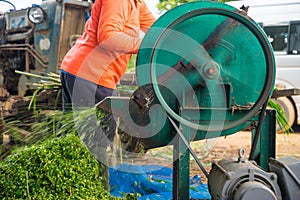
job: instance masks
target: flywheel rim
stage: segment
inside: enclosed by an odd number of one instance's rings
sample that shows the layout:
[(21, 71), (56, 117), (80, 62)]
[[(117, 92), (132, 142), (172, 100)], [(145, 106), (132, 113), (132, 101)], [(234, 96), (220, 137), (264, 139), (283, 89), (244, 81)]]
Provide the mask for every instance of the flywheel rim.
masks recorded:
[[(227, 130), (238, 126), (244, 123), (256, 114), (262, 106), (263, 104), (267, 102), (272, 91), (274, 83), (275, 69), (275, 61), (271, 46), (268, 42), (266, 36), (263, 34), (261, 29), (253, 22), (242, 15), (238, 13), (228, 10), (221, 8), (210, 8), (203, 8), (192, 11), (185, 14), (179, 17), (172, 22), (159, 36), (156, 41), (151, 53), (150, 58), (150, 80), (155, 94), (159, 102), (162, 106), (165, 111), (174, 119), (179, 122), (187, 126), (196, 130), (211, 131), (216, 131)], [(155, 72), (156, 70), (156, 66), (154, 60), (155, 51), (160, 40), (163, 36), (166, 30), (170, 29), (185, 20), (196, 16), (205, 15), (208, 14), (215, 14), (224, 16), (232, 18), (243, 24), (245, 26), (252, 32), (261, 45), (263, 52), (265, 56), (266, 66), (266, 75), (265, 84), (257, 100), (247, 113), (241, 118), (230, 123), (226, 123), (223, 125), (210, 127), (206, 125), (197, 124), (187, 120), (180, 116), (169, 107), (162, 95), (160, 91)]]

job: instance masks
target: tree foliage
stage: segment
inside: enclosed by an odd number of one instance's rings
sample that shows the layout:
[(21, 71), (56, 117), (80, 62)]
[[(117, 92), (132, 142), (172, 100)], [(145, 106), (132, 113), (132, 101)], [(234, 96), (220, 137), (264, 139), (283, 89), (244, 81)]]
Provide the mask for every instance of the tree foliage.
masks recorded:
[[(186, 3), (196, 1), (200, 1), (198, 0), (160, 0), (157, 6), (157, 8), (161, 11), (166, 11), (171, 9), (175, 7)], [(219, 2), (226, 2), (231, 0), (219, 0)], [(204, 1), (211, 1), (209, 0), (201, 0)]]

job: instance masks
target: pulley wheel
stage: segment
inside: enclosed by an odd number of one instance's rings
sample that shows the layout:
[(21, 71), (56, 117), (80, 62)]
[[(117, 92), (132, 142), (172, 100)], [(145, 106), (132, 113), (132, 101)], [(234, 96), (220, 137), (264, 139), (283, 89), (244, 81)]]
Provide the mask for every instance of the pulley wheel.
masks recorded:
[[(179, 122), (196, 130), (213, 131), (227, 130), (241, 125), (254, 116), (268, 99), (273, 90), (275, 73), (275, 63), (272, 48), (267, 37), (260, 26), (246, 15), (244, 11), (237, 10), (227, 4), (216, 2), (191, 2), (177, 7), (167, 12), (156, 21), (146, 34), (140, 48), (137, 58), (137, 65), (136, 69), (137, 81), (140, 87), (151, 84), (155, 95), (161, 105), (168, 114)], [(174, 103), (172, 99), (174, 96), (178, 105), (169, 105)]]

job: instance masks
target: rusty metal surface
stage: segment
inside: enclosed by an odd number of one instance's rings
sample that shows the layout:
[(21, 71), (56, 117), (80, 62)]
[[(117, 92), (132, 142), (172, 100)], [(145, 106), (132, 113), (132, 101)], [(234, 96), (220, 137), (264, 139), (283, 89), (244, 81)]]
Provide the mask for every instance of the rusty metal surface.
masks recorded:
[(293, 89), (286, 89), (274, 90), (272, 96), (272, 98), (285, 97), (289, 96), (300, 95), (300, 89), (296, 88), (291, 88)]

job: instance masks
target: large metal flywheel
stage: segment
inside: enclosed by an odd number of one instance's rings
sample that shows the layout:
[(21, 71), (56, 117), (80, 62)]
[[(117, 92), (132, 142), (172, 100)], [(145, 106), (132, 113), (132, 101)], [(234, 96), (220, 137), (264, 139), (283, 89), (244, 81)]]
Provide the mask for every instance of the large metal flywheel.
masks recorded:
[[(136, 72), (138, 85), (141, 87), (151, 84), (156, 97), (166, 112), (175, 120), (193, 129), (207, 131), (214, 131), (227, 130), (239, 126), (254, 116), (268, 99), (273, 90), (275, 73), (275, 63), (272, 49), (267, 37), (260, 26), (248, 17), (244, 11), (237, 10), (229, 5), (211, 2), (191, 2), (178, 7), (162, 15), (149, 30), (142, 43), (138, 55)], [(169, 106), (173, 103), (176, 98), (177, 106)]]

